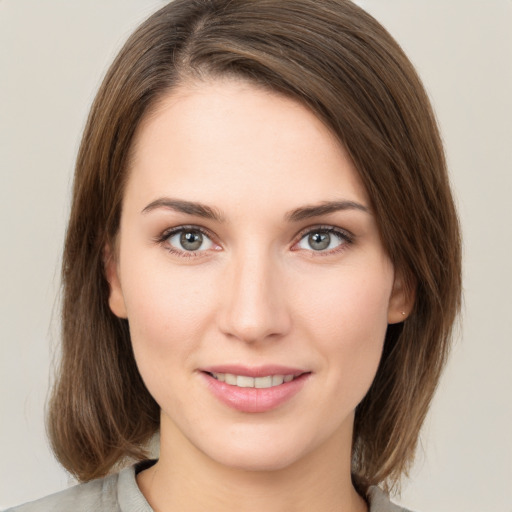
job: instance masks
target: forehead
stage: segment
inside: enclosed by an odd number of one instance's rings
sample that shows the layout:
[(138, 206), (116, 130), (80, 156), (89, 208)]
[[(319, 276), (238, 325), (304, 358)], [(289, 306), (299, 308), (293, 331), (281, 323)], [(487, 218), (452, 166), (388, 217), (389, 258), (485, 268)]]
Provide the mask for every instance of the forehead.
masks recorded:
[(270, 197), (277, 195), (284, 201), (286, 194), (298, 201), (303, 196), (306, 202), (338, 199), (340, 195), (367, 202), (366, 192), (355, 168), (345, 149), (327, 127), (304, 105), (285, 96), (239, 80), (221, 79), (183, 84), (166, 95), (142, 121), (135, 136), (129, 173), (128, 188), (151, 190), (153, 194), (171, 193), (171, 190), (157, 190), (162, 187), (172, 190), (173, 197), (178, 193), (193, 193), (196, 199), (207, 201), (222, 198), (240, 199), (249, 192)]

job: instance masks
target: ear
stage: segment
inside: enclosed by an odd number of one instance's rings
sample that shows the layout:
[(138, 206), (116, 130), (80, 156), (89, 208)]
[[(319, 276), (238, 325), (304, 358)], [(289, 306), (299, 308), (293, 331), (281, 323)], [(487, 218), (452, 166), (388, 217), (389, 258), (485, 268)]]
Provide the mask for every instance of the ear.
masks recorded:
[(395, 324), (404, 321), (410, 314), (413, 308), (415, 300), (415, 286), (408, 283), (400, 272), (395, 272), (393, 287), (389, 301), (388, 312), (388, 324)]
[(110, 244), (107, 244), (104, 249), (103, 254), (103, 259), (106, 278), (109, 284), (110, 291), (109, 292), (109, 306), (112, 312), (119, 318), (127, 318), (125, 303), (119, 276), (117, 259), (115, 253)]

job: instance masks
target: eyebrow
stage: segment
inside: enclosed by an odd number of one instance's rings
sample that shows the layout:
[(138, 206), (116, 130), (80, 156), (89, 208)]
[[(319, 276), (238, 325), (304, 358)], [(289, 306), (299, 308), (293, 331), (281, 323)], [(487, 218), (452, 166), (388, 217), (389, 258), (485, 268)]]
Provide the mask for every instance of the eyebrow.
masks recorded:
[(219, 211), (206, 205), (200, 203), (163, 197), (155, 200), (146, 206), (142, 211), (143, 214), (148, 213), (156, 209), (161, 208), (173, 210), (178, 212), (196, 216), (220, 222), (225, 220)]
[(306, 206), (295, 209), (287, 213), (285, 217), (288, 220), (294, 222), (301, 221), (307, 219), (340, 211), (349, 210), (358, 210), (366, 213), (370, 213), (370, 209), (362, 204), (354, 201), (344, 200), (339, 201), (329, 201), (323, 202), (317, 205)]
[[(141, 213), (148, 213), (156, 209), (163, 208), (220, 222), (224, 222), (224, 217), (218, 210), (201, 203), (164, 197), (153, 201), (144, 208)], [(370, 213), (369, 208), (358, 202), (345, 200), (339, 201), (329, 201), (323, 202), (317, 205), (304, 206), (290, 211), (285, 214), (285, 219), (292, 222), (296, 222), (315, 217), (345, 210), (358, 210), (366, 213)]]

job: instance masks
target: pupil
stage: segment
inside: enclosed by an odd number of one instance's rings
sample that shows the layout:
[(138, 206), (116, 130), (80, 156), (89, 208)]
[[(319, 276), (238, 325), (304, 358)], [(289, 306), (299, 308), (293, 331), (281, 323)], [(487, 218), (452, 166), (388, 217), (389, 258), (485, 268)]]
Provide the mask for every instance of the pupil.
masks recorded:
[(197, 232), (193, 232), (189, 231), (190, 232), (183, 232), (180, 237), (180, 242), (182, 246), (185, 250), (192, 251), (199, 249), (201, 246), (203, 241), (203, 237), (201, 233)]
[(330, 243), (330, 233), (317, 233), (319, 232), (309, 235), (309, 243), (312, 249), (317, 251), (326, 249)]

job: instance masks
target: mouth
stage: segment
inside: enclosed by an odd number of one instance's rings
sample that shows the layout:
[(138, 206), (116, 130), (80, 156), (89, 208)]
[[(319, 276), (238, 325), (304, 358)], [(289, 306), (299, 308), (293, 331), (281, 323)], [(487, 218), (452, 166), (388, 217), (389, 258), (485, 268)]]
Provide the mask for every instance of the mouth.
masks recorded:
[(229, 385), (241, 388), (252, 388), (263, 389), (275, 387), (290, 382), (301, 375), (296, 376), (292, 374), (269, 375), (258, 377), (253, 377), (245, 375), (238, 375), (230, 373), (210, 372), (205, 372), (220, 382), (224, 382)]
[(213, 368), (202, 369), (200, 373), (204, 376), (207, 389), (221, 402), (233, 409), (246, 413), (263, 413), (278, 408), (286, 403), (299, 393), (310, 379), (312, 373), (307, 371), (289, 368), (272, 366), (253, 368), (234, 366), (225, 366)]

